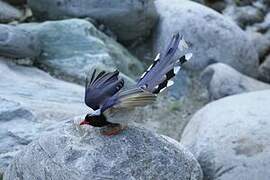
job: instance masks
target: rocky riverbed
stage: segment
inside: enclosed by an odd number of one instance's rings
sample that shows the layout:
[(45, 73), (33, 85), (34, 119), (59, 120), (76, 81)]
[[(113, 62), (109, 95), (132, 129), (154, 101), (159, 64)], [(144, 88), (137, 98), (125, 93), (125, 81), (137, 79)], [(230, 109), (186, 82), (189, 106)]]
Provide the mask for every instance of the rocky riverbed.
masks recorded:
[[(120, 2), (93, 0), (0, 0), (0, 179), (9, 180), (18, 179), (22, 180), (51, 179), (55, 180), (108, 179), (155, 179), (206, 180), (268, 180), (270, 160), (269, 138), (270, 122), (270, 37), (270, 4), (268, 0), (139, 0), (124, 0)], [(132, 118), (132, 122), (127, 129), (120, 134), (112, 137), (105, 137), (95, 128), (78, 126), (79, 122), (89, 110), (84, 103), (84, 86), (86, 74), (95, 68), (110, 71), (118, 69), (127, 86), (132, 86), (152, 62), (158, 53), (163, 53), (172, 35), (177, 32), (183, 35), (193, 55), (192, 59), (184, 66), (176, 77), (174, 85), (160, 95), (154, 104), (125, 113), (120, 119)]]

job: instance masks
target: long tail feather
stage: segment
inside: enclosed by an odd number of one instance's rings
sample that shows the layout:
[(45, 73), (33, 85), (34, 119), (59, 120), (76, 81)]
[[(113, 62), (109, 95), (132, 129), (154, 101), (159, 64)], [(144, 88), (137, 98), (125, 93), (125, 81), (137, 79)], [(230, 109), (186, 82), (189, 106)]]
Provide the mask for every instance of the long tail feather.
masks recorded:
[(178, 34), (173, 35), (172, 39), (169, 44), (164, 54), (158, 54), (155, 59), (152, 65), (150, 65), (150, 66), (145, 73), (143, 73), (140, 79), (137, 84), (137, 86), (142, 88), (148, 91), (156, 94), (162, 91), (173, 84), (174, 83), (171, 79), (178, 73), (184, 63), (191, 59), (193, 53), (189, 53), (185, 54), (178, 59), (174, 57), (178, 49), (182, 53), (189, 48), (185, 40), (177, 33)]

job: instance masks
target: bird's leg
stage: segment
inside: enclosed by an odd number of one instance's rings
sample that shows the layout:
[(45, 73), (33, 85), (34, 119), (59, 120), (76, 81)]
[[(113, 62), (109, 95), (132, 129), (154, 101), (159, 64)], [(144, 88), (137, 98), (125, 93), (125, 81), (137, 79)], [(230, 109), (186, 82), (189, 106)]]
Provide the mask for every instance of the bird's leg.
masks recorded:
[(111, 136), (119, 134), (121, 132), (127, 128), (127, 126), (126, 125), (116, 124), (111, 124), (107, 126), (101, 130), (101, 134), (107, 136)]

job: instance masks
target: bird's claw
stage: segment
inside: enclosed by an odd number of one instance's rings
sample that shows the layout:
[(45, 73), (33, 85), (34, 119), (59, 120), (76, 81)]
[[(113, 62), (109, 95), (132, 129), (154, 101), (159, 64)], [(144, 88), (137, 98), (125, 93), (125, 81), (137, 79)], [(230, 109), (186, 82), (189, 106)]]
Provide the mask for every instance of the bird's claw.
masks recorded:
[(120, 133), (127, 128), (127, 126), (119, 125), (115, 125), (113, 126), (109, 126), (101, 130), (101, 134), (105, 136), (111, 136), (116, 135)]

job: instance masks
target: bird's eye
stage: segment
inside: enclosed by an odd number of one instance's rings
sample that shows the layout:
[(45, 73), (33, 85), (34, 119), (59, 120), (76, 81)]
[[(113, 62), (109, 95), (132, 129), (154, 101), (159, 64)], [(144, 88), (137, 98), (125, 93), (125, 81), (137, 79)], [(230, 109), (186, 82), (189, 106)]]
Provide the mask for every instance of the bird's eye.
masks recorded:
[(86, 119), (91, 119), (91, 115), (89, 114), (87, 114), (85, 118)]

